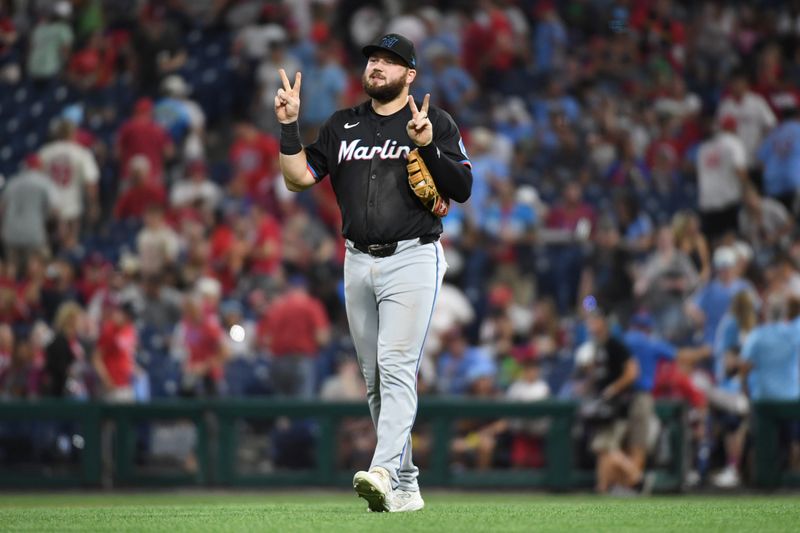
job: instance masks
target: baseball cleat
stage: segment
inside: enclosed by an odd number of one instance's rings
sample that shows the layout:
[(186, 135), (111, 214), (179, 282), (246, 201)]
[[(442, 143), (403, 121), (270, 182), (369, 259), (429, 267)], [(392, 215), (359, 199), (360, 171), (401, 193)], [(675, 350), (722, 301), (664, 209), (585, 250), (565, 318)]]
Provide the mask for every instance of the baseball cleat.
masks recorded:
[(368, 472), (364, 471), (360, 471), (356, 473), (353, 479), (353, 486), (358, 496), (366, 500), (370, 511), (377, 512), (386, 512), (390, 511), (390, 497), (392, 492), (390, 475), (384, 468), (376, 467)]
[(409, 512), (418, 511), (424, 508), (424, 502), (419, 491), (396, 490), (392, 494), (390, 505), (390, 512)]

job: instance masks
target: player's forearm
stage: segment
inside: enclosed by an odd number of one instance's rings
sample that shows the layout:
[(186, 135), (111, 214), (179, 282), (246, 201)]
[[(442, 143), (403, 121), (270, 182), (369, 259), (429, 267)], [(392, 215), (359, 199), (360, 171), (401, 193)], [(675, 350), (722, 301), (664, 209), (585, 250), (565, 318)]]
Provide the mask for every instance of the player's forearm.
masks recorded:
[(282, 174), (286, 185), (289, 190), (295, 192), (300, 192), (312, 186), (316, 183), (313, 177), (308, 170), (305, 152), (302, 151), (293, 155), (280, 154), (279, 161)]
[(425, 146), (419, 148), (419, 152), (433, 177), (439, 192), (444, 196), (460, 203), (466, 202), (470, 198), (472, 183), (472, 173), (469, 167), (462, 163), (454, 161), (441, 153), (436, 147), (435, 141)]
[(279, 162), (286, 186), (290, 191), (297, 192), (304, 190), (314, 185), (315, 179), (308, 170), (307, 160), (306, 155), (300, 140), (299, 126), (296, 120), (292, 122), (281, 124), (280, 151)]

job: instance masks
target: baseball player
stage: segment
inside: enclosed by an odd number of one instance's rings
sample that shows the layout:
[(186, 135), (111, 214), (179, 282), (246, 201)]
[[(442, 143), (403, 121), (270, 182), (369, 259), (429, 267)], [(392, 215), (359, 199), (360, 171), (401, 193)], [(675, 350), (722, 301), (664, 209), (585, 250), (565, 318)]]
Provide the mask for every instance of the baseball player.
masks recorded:
[(299, 192), (330, 176), (343, 219), (343, 234), (347, 241), (344, 274), (346, 312), (358, 359), (367, 387), (367, 398), (378, 441), (369, 471), (356, 472), (353, 481), (355, 492), (367, 501), (370, 511), (414, 511), (424, 508), (417, 481), (418, 469), (413, 465), (410, 435), (417, 411), (416, 376), (434, 304), (446, 267), (439, 238), (450, 199), (462, 203), (470, 197), (472, 181), (471, 167), (456, 124), (446, 112), (429, 104), (429, 94), (418, 108), (408, 89), (416, 76), (416, 58), (413, 44), (402, 35), (388, 34), (362, 49), (367, 61), (361, 82), (370, 99), (357, 107), (336, 111), (322, 127), (315, 143), (302, 148), (297, 121), (299, 115), (301, 74), (297, 72), (293, 86), (282, 69), (283, 86), (275, 96), (275, 111), (281, 126), (280, 163), (287, 188)]

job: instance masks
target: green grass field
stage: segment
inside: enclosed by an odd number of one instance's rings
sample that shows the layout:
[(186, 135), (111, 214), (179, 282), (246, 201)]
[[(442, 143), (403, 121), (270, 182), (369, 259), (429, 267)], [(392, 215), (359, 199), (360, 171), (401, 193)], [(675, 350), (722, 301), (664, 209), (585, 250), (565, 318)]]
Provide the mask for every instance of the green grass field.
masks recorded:
[(425, 495), (427, 507), (422, 512), (407, 514), (367, 513), (363, 502), (350, 493), (305, 491), (264, 493), (210, 492), (95, 493), (23, 494), (0, 493), (0, 531), (191, 531), (360, 532), (390, 533), (399, 532), (440, 532), (623, 531), (761, 531), (800, 531), (800, 498), (793, 496), (738, 496), (720, 497), (686, 496), (619, 499), (581, 495), (546, 495), (511, 493), (460, 493), (428, 491)]

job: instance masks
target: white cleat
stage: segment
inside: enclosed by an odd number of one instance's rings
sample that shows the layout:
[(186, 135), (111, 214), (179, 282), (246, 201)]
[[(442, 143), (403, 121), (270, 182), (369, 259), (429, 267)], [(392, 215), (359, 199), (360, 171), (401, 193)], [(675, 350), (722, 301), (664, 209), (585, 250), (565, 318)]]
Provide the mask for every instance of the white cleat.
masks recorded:
[(358, 496), (365, 499), (368, 503), (369, 510), (375, 512), (386, 512), (390, 511), (390, 501), (392, 493), (391, 482), (391, 478), (388, 472), (384, 468), (376, 467), (368, 472), (364, 471), (360, 471), (356, 473), (353, 479), (353, 486)]
[(418, 511), (424, 508), (424, 502), (419, 491), (409, 491), (398, 489), (393, 492), (392, 495), (390, 507), (390, 512), (409, 512)]
[(726, 467), (712, 478), (712, 483), (715, 487), (725, 489), (730, 489), (738, 487), (740, 484), (740, 478), (737, 469), (733, 466), (730, 465)]

